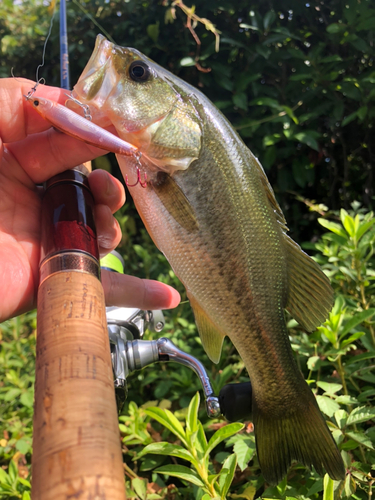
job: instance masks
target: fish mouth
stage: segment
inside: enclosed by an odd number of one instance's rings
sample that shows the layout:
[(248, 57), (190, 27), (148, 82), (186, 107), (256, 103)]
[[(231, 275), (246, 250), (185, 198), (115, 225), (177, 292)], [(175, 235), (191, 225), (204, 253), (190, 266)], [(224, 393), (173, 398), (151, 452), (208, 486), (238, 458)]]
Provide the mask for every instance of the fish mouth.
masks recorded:
[(117, 86), (121, 76), (114, 67), (113, 62), (113, 56), (116, 51), (116, 46), (110, 42), (102, 35), (98, 35), (96, 39), (94, 50), (79, 79), (73, 90), (73, 96), (82, 102), (90, 105), (90, 108), (94, 107), (96, 110), (100, 110), (110, 95)]

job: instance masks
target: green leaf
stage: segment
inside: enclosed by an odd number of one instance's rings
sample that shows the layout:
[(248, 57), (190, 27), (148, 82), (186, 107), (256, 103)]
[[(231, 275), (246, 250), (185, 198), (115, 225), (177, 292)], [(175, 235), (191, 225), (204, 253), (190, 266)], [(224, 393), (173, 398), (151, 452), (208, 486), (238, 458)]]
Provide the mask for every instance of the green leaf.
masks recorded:
[(24, 491), (22, 496), (22, 500), (31, 500), (31, 497), (29, 492), (28, 491)]
[(347, 235), (345, 231), (343, 230), (342, 226), (338, 224), (322, 218), (318, 218), (318, 223), (327, 229), (328, 229), (334, 233), (345, 238), (345, 241), (347, 241)]
[(202, 488), (204, 487), (204, 482), (200, 479), (196, 473), (187, 467), (180, 465), (174, 465), (167, 465), (157, 468), (155, 472), (164, 474), (179, 478), (180, 479), (185, 480)]
[(354, 315), (350, 320), (345, 323), (339, 334), (340, 338), (341, 338), (351, 331), (353, 328), (367, 320), (375, 314), (375, 308), (371, 308), (373, 309), (368, 309)]
[(198, 430), (198, 413), (200, 401), (200, 396), (198, 391), (195, 396), (192, 399), (189, 405), (188, 409), (188, 413), (186, 419), (186, 427), (188, 431), (192, 434)]
[(309, 370), (313, 371), (318, 369), (319, 367), (320, 356), (312, 356), (308, 359), (307, 364), (307, 366)]
[(255, 496), (257, 490), (256, 487), (250, 484), (251, 485), (247, 486), (243, 492), (239, 494), (232, 493), (231, 496), (231, 497), (235, 499), (238, 498), (244, 498), (247, 500), (253, 500)]
[(318, 331), (323, 334), (324, 334), (327, 339), (332, 343), (330, 344), (335, 344), (337, 340), (336, 333), (330, 330), (330, 329), (323, 326), (322, 327), (318, 327)]
[(187, 450), (179, 445), (169, 443), (165, 442), (161, 442), (157, 443), (153, 443), (149, 444), (137, 455), (136, 459), (137, 459), (147, 454), (157, 454), (169, 456), (174, 456), (191, 462), (192, 463), (196, 461), (191, 453)]
[(319, 381), (315, 384), (319, 387), (325, 391), (325, 393), (329, 395), (333, 395), (337, 392), (341, 390), (343, 386), (341, 384), (331, 383)]
[(355, 333), (345, 340), (341, 342), (340, 343), (340, 348), (343, 348), (359, 339), (360, 338), (365, 335), (365, 332), (357, 332)]
[(334, 415), (338, 426), (341, 430), (346, 425), (348, 414), (345, 410), (337, 410)]
[(342, 24), (334, 23), (327, 26), (326, 31), (331, 34), (335, 34), (340, 32), (344, 30), (346, 26)]
[(359, 403), (357, 399), (349, 395), (340, 395), (342, 396), (337, 396), (335, 400), (337, 403), (347, 405), (354, 405)]
[(11, 460), (9, 463), (8, 473), (11, 481), (13, 484), (14, 482), (18, 476), (18, 468), (14, 460)]
[(343, 128), (345, 126), (354, 120), (357, 116), (357, 111), (354, 112), (347, 116), (343, 119), (341, 124)]
[(268, 11), (265, 15), (263, 19), (263, 25), (265, 30), (267, 31), (269, 27), (273, 24), (277, 17), (275, 12), (273, 11)]
[(340, 210), (340, 215), (341, 221), (345, 229), (351, 238), (352, 237), (353, 237), (355, 232), (354, 219), (343, 209)]
[(159, 36), (159, 22), (156, 22), (158, 23), (148, 25), (146, 30), (148, 35), (153, 41), (155, 43), (157, 43)]
[(0, 484), (6, 484), (10, 485), (11, 483), (10, 477), (9, 476), (6, 472), (5, 470), (0, 467)]
[[(368, 18), (362, 18), (362, 20), (356, 27), (356, 28), (358, 31), (363, 30), (367, 31), (369, 30), (373, 30), (375, 25), (375, 18), (373, 15), (371, 18), (371, 16)], [(372, 11), (368, 11), (369, 13)]]
[(323, 500), (334, 500), (334, 483), (332, 479), (327, 475), (329, 474), (325, 474), (323, 483), (324, 487), (323, 496)]
[(375, 218), (372, 219), (366, 222), (361, 223), (356, 233), (356, 236), (357, 240), (361, 240), (360, 239), (375, 223)]
[(372, 450), (375, 450), (375, 449), (372, 444), (371, 439), (363, 433), (361, 432), (346, 432), (345, 434), (352, 439), (362, 445)]
[(348, 417), (346, 425), (350, 425), (368, 421), (368, 420), (372, 420), (375, 416), (375, 407), (360, 407), (353, 410)]
[(29, 390), (21, 394), (20, 400), (23, 405), (29, 408), (32, 408), (34, 403), (34, 392), (33, 390)]
[(369, 359), (375, 358), (375, 351), (369, 351), (371, 352), (364, 353), (353, 357), (347, 361), (345, 362), (346, 366), (350, 365), (354, 363)]
[(235, 453), (231, 454), (225, 461), (219, 475), (219, 483), (221, 490), (221, 499), (225, 500), (230, 487), (232, 483), (236, 468), (237, 462), (237, 458)]
[(195, 443), (197, 450), (203, 454), (206, 452), (207, 446), (207, 440), (206, 435), (204, 431), (202, 423), (198, 420), (198, 431), (196, 435), (196, 439)]
[(132, 487), (138, 496), (141, 500), (146, 500), (147, 494), (147, 479), (143, 479), (138, 477), (133, 479), (132, 478), (131, 484), (132, 482)]
[(31, 441), (29, 442), (25, 439), (19, 439), (16, 443), (16, 449), (21, 453), (24, 455), (30, 451), (31, 451)]
[(205, 459), (209, 454), (219, 443), (243, 429), (244, 425), (236, 422), (237, 423), (232, 423), (225, 426), (217, 430), (208, 442), (208, 446), (205, 453)]
[(320, 149), (317, 140), (311, 135), (307, 133), (303, 132), (302, 132), (295, 135), (294, 138), (300, 142), (304, 143), (305, 144), (311, 148), (319, 152)]
[(241, 471), (245, 470), (247, 466), (249, 461), (252, 459), (255, 454), (256, 447), (254, 442), (247, 439), (239, 439), (234, 445), (233, 450), (237, 457), (238, 465)]
[(292, 108), (289, 107), (284, 105), (282, 108), (286, 113), (293, 121), (296, 124), (300, 123), (299, 122), (298, 118), (295, 115), (292, 109)]
[(177, 418), (167, 409), (163, 410), (157, 407), (152, 408), (148, 408), (144, 411), (147, 415), (156, 420), (168, 429), (178, 437), (185, 445), (187, 448), (188, 444), (186, 438), (185, 432), (181, 424)]
[(332, 417), (335, 413), (340, 408), (338, 404), (333, 400), (326, 396), (322, 396), (318, 395), (316, 398), (320, 409), (323, 413), (330, 417)]
[(21, 389), (17, 388), (13, 388), (6, 392), (2, 399), (5, 401), (11, 401), (18, 397), (21, 393), (22, 392)]
[(246, 111), (248, 110), (248, 104), (247, 95), (243, 92), (239, 92), (235, 94), (234, 94), (232, 98), (233, 102), (235, 106)]

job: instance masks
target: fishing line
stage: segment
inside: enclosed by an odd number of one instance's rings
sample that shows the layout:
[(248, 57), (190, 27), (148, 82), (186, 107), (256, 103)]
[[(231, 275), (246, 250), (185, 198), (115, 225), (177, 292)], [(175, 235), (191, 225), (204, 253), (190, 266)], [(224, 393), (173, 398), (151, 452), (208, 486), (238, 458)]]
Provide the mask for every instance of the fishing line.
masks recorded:
[(34, 88), (40, 83), (39, 80), (39, 71), (45, 64), (45, 59), (46, 47), (51, 34), (53, 25), (54, 17), (56, 9), (56, 3), (55, 1), (49, 28), (49, 30), (44, 43), (42, 57), (42, 63), (37, 66), (36, 72), (35, 79), (37, 83)]
[[(28, 101), (32, 97), (37, 90), (38, 85), (43, 84), (47, 83), (44, 77), (39, 78), (39, 71), (45, 64), (45, 59), (46, 47), (52, 31), (55, 12), (56, 10), (56, 3), (55, 1), (52, 16), (50, 22), (49, 29), (43, 46), (42, 59), (42, 63), (37, 66), (35, 75), (35, 79), (36, 83), (25, 96)], [(12, 66), (11, 71), (11, 76), (17, 80), (13, 72), (13, 68)]]
[(96, 25), (99, 29), (112, 43), (116, 44), (116, 43), (109, 33), (105, 30), (85, 8), (76, 0), (73, 0), (73, 3), (78, 6), (87, 17), (92, 21), (94, 25)]

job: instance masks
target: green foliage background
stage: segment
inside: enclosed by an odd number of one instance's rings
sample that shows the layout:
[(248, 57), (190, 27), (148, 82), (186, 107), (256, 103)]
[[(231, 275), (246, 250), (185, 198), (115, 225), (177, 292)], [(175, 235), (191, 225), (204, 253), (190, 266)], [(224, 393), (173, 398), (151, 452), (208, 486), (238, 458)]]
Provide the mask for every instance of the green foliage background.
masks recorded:
[[(220, 474), (205, 490), (198, 482), (203, 480), (193, 465), (190, 478), (170, 469), (172, 465), (186, 468), (188, 461), (166, 456), (160, 446), (151, 454), (142, 454), (145, 447), (159, 442), (174, 443), (178, 439), (173, 426), (160, 426), (162, 411), (169, 407), (188, 433), (199, 422), (193, 418), (196, 407), (188, 411), (189, 402), (199, 388), (197, 377), (185, 367), (160, 365), (129, 377), (129, 397), (120, 422), (130, 497), (143, 499), (212, 497), (253, 498), (351, 498), (370, 499), (375, 476), (374, 389), (373, 361), (375, 356), (374, 311), (374, 217), (370, 211), (374, 204), (374, 161), (375, 74), (374, 59), (375, 6), (371, 0), (328, 1), (272, 0), (253, 1), (197, 0), (194, 13), (201, 18), (194, 29), (201, 42), (200, 49), (186, 25), (187, 17), (183, 4), (169, 1), (73, 0), (67, 4), (72, 82), (76, 82), (92, 51), (96, 35), (103, 29), (120, 45), (133, 46), (199, 88), (226, 114), (251, 150), (261, 159), (295, 239), (313, 251), (330, 276), (337, 295), (336, 305), (326, 324), (309, 337), (290, 321), (292, 343), (301, 367), (313, 390), (341, 448), (349, 474), (344, 484), (333, 484), (296, 464), (277, 489), (264, 484), (257, 462), (251, 425), (215, 446), (207, 463), (206, 478)], [(0, 463), (0, 498), (28, 498), (31, 453), (35, 312), (1, 324), (2, 344), (0, 354)], [(0, 77), (10, 77), (12, 67), (15, 75), (34, 79), (53, 9), (49, 2), (4, 0), (0, 5)], [(162, 280), (177, 287), (184, 294), (183, 288), (147, 235), (130, 201), (117, 215), (124, 231), (120, 251), (124, 254), (128, 273)], [(181, 348), (200, 358), (209, 370), (216, 392), (228, 381), (246, 381), (243, 365), (230, 343), (226, 342), (220, 364), (211, 366), (202, 350), (188, 303), (169, 313), (165, 332)], [(46, 51), (46, 64), (40, 74), (49, 85), (59, 85), (58, 23), (56, 19)], [(113, 157), (97, 159), (96, 166), (119, 174)], [(202, 428), (209, 437), (223, 424), (208, 422), (201, 411)], [(216, 39), (207, 18), (220, 32), (220, 51), (215, 50)], [(205, 448), (201, 433), (199, 442), (186, 440), (186, 447)], [(169, 473), (154, 472), (158, 466)], [(148, 410), (144, 407), (157, 406), (158, 410)], [(322, 236), (322, 226), (330, 231)]]

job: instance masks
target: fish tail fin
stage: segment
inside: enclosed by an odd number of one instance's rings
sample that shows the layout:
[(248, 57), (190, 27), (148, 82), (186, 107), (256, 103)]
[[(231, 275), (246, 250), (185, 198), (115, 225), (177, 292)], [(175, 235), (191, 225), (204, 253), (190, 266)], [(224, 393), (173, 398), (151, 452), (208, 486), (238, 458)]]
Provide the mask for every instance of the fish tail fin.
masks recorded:
[(321, 413), (311, 391), (306, 384), (305, 396), (294, 405), (282, 414), (278, 411), (274, 413), (268, 409), (263, 413), (258, 406), (253, 396), (253, 416), (258, 458), (261, 470), (266, 481), (271, 484), (278, 484), (286, 474), (289, 467), (293, 461), (298, 461), (308, 467), (313, 466), (320, 475), (324, 474), (323, 467), (332, 479), (341, 480), (345, 479), (345, 467), (340, 453)]

